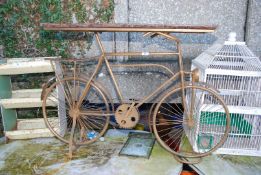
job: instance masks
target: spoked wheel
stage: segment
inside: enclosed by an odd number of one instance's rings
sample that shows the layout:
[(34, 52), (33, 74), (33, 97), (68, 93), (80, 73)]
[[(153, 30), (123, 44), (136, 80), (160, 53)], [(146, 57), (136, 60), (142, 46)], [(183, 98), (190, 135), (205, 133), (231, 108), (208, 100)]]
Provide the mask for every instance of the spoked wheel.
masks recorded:
[(201, 162), (202, 161), (202, 157), (190, 158), (182, 157), (175, 155), (172, 156), (175, 158), (176, 162), (177, 161), (184, 164), (197, 164)]
[[(90, 88), (87, 94), (84, 98), (82, 104), (78, 107), (76, 107), (77, 102), (80, 98), (82, 94), (84, 88), (87, 82), (81, 78), (68, 77), (61, 80), (61, 82), (56, 82), (51, 85), (47, 90), (44, 96), (43, 101), (43, 111), (44, 119), (48, 127), (53, 134), (62, 141), (66, 143), (70, 143), (70, 136), (73, 131), (73, 145), (78, 146), (88, 144), (93, 142), (100, 138), (105, 132), (108, 126), (109, 122), (109, 116), (104, 114), (109, 114), (109, 106), (105, 96), (101, 90), (93, 82), (90, 84)], [(73, 127), (73, 119), (75, 116), (75, 127)]]
[(230, 124), (230, 118), (228, 110), (222, 99), (213, 91), (200, 86), (187, 85), (183, 90), (179, 87), (167, 93), (156, 106), (153, 118), (153, 127), (154, 133), (158, 141), (165, 149), (179, 157), (197, 158), (208, 155), (220, 147), (225, 142), (229, 132)]
[(156, 103), (153, 103), (150, 108), (148, 115), (148, 123), (150, 132), (153, 132), (153, 114), (155, 113), (153, 113), (156, 106)]

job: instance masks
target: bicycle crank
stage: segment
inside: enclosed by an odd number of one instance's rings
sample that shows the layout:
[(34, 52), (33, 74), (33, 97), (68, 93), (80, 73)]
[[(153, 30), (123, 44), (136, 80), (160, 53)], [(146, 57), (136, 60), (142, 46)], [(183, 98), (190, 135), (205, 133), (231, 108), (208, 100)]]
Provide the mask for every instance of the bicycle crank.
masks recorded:
[(135, 127), (138, 122), (140, 118), (140, 115), (136, 107), (133, 106), (135, 105), (127, 104), (121, 104), (117, 109), (115, 113), (115, 117), (116, 121), (122, 129), (123, 128), (130, 129), (134, 127)]

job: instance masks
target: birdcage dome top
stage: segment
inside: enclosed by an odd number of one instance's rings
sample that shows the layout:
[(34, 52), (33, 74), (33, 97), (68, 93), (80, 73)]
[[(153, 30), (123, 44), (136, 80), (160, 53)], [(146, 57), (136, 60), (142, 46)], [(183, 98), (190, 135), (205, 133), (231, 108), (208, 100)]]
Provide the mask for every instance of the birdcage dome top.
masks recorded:
[(230, 35), (228, 41), (225, 41), (224, 44), (214, 44), (211, 48), (204, 52), (200, 55), (194, 60), (193, 59), (193, 63), (198, 65), (199, 66), (204, 69), (230, 70), (233, 71), (233, 70), (238, 71), (256, 71), (260, 72), (261, 70), (261, 63), (258, 57), (256, 57), (253, 53), (247, 46), (244, 42), (237, 42), (235, 38), (235, 34)]

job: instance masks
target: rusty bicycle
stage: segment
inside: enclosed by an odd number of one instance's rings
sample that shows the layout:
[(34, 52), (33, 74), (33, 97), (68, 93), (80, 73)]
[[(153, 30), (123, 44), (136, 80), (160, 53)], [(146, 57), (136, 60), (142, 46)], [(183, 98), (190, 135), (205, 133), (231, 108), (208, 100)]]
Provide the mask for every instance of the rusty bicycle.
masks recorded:
[[(228, 109), (226, 105), (215, 89), (205, 83), (199, 81), (199, 73), (197, 70), (189, 71), (184, 71), (180, 40), (170, 33), (204, 33), (213, 32), (216, 27), (210, 26), (196, 26), (150, 25), (112, 24), (54, 24), (46, 23), (42, 25), (45, 30), (81, 32), (93, 32), (100, 49), (101, 55), (97, 57), (97, 64), (95, 70), (87, 77), (77, 71), (77, 64), (87, 59), (71, 59), (51, 60), (53, 68), (56, 72), (56, 76), (44, 85), (42, 94), (43, 104), (43, 113), (46, 124), (53, 134), (62, 141), (69, 144), (69, 156), (72, 157), (73, 150), (78, 146), (90, 144), (98, 140), (106, 131), (109, 126), (110, 117), (114, 116), (120, 128), (133, 128), (139, 122), (140, 116), (139, 109), (143, 104), (148, 103), (157, 98), (155, 102), (152, 106), (149, 113), (149, 125), (155, 136), (159, 144), (168, 151), (179, 157), (186, 158), (200, 158), (210, 154), (221, 146), (225, 141), (228, 135), (230, 126), (230, 118)], [(114, 67), (156, 67), (166, 72), (170, 77), (143, 99), (124, 101), (124, 94), (122, 94), (113, 71)], [(172, 51), (144, 52), (106, 52), (100, 37), (100, 32), (142, 32), (144, 37), (149, 36), (155, 37), (156, 36), (173, 41), (175, 45), (176, 50)], [(113, 65), (107, 57), (134, 56), (138, 57), (159, 56), (161, 57), (168, 56), (178, 61), (179, 69), (176, 73), (166, 66), (158, 64), (147, 63), (143, 64), (119, 64)], [(116, 107), (103, 85), (99, 84), (96, 80), (97, 76), (104, 65), (109, 76), (113, 83), (118, 99), (119, 103)], [(71, 62), (70, 74), (58, 64), (53, 64), (62, 61)], [(219, 137), (213, 137), (211, 133), (219, 133)], [(203, 134), (198, 135), (196, 130), (201, 130)], [(173, 85), (177, 80), (180, 83)], [(220, 127), (211, 127), (216, 124)]]

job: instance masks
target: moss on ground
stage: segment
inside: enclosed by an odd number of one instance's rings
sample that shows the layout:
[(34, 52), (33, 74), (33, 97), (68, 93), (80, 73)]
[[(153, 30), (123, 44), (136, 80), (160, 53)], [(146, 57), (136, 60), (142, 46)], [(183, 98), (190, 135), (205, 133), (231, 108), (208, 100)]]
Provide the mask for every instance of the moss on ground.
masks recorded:
[(5, 160), (5, 164), (1, 171), (2, 174), (35, 174), (37, 170), (39, 167), (51, 165), (51, 164), (60, 162), (60, 163), (64, 161), (65, 153), (67, 147), (64, 145), (62, 145), (58, 147), (50, 145), (44, 144), (27, 144), (23, 147), (19, 148), (9, 155)]
[[(30, 141), (21, 141), (24, 143), (22, 147), (19, 147), (6, 157), (4, 161), (4, 166), (0, 170), (0, 174), (12, 175), (23, 174), (54, 174), (59, 171), (67, 163), (71, 163), (67, 155), (68, 151), (68, 145), (61, 143), (54, 139), (50, 142), (46, 143), (41, 143)], [(100, 166), (104, 164), (109, 160), (111, 156), (116, 150), (118, 143), (99, 142), (83, 147), (81, 147), (74, 153), (72, 162), (79, 160), (85, 160), (89, 163), (95, 164), (96, 166)], [(47, 170), (45, 167), (52, 166), (57, 164), (58, 166)]]
[(245, 165), (251, 165), (255, 164), (257, 165), (261, 165), (261, 158), (257, 157), (245, 156), (239, 156), (227, 155), (223, 155), (225, 156), (221, 156), (223, 160), (229, 161), (230, 162), (234, 164)]

